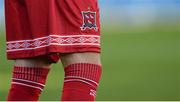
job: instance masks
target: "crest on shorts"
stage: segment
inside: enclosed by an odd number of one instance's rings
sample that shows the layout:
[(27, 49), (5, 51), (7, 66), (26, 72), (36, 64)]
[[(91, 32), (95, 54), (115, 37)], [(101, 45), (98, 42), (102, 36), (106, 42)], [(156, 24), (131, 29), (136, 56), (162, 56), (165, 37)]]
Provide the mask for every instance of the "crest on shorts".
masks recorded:
[(96, 22), (96, 12), (93, 12), (89, 10), (90, 11), (82, 11), (83, 23), (83, 24), (80, 28), (82, 29), (80, 30), (93, 29), (96, 31), (98, 30), (98, 28)]

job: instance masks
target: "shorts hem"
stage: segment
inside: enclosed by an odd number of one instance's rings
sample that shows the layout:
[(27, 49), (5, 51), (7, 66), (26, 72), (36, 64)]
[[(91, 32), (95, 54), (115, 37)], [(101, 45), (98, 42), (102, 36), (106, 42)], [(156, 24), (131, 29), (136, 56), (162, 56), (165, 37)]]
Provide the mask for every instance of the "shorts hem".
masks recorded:
[(98, 53), (102, 52), (100, 50), (100, 48), (89, 48), (91, 49), (84, 48), (80, 48), (68, 49), (67, 47), (67, 50), (63, 50), (59, 49), (59, 50), (55, 48), (53, 48), (57, 50), (53, 50), (53, 49), (50, 51), (45, 50), (48, 48), (44, 48), (42, 49), (35, 50), (31, 51), (33, 50), (29, 51), (23, 51), (11, 52), (7, 52), (7, 59), (10, 60), (21, 59), (28, 58), (32, 58), (40, 56), (44, 56), (48, 55), (46, 56), (51, 55), (57, 53), (77, 53), (92, 52)]

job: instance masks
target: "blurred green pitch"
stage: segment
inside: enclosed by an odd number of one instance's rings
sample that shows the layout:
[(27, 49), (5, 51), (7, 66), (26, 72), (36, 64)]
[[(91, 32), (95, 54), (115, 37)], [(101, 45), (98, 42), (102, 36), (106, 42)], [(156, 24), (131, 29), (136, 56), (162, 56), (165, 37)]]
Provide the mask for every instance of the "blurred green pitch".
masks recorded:
[[(102, 27), (102, 52), (103, 74), (102, 79), (98, 91), (98, 95), (97, 100), (105, 101), (109, 100), (126, 101), (126, 100), (133, 101), (142, 100), (146, 101), (151, 100), (165, 100), (180, 100), (180, 25), (164, 26), (164, 24), (155, 24), (148, 27), (136, 27), (138, 28), (127, 26), (118, 26), (114, 27), (112, 26), (108, 26)], [(13, 61), (7, 61), (5, 51), (5, 34), (1, 29), (0, 36), (0, 86), (0, 100), (5, 101), (8, 91), (10, 84), (11, 73)], [(54, 100), (58, 101), (60, 99), (61, 91), (63, 80), (63, 72), (62, 65), (58, 63), (57, 65), (53, 65), (53, 67), (49, 75), (46, 87), (40, 99), (41, 100), (45, 100), (47, 101)]]

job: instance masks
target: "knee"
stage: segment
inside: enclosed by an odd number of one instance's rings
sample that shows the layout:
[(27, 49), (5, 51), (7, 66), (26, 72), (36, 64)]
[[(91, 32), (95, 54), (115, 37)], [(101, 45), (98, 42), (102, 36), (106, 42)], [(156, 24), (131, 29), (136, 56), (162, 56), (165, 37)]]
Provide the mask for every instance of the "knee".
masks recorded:
[(77, 63), (89, 63), (94, 64), (101, 65), (100, 57), (100, 53), (90, 52), (87, 52), (83, 53), (74, 53), (64, 54), (60, 54), (61, 60), (64, 66), (66, 66)]
[(49, 68), (51, 65), (51, 61), (43, 57), (35, 57), (37, 58), (33, 58), (21, 59), (16, 59), (15, 62), (15, 66), (24, 67), (36, 67), (45, 68)]

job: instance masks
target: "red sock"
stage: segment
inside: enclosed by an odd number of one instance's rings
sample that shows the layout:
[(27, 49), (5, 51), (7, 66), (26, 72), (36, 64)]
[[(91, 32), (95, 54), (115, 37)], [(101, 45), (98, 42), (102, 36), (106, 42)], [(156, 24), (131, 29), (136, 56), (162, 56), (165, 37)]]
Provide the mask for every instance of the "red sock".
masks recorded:
[(49, 69), (45, 68), (35, 68), (19, 67), (14, 67), (13, 76), (11, 86), (11, 88), (9, 92), (8, 99), (6, 100), (11, 101), (37, 101), (42, 90), (43, 90), (45, 83), (47, 75), (48, 75)]
[(63, 90), (62, 97), (62, 101), (94, 101), (95, 99), (97, 87), (100, 79), (101, 73), (101, 66), (99, 65), (84, 63), (78, 63), (76, 64), (72, 64), (65, 68), (65, 76)]

